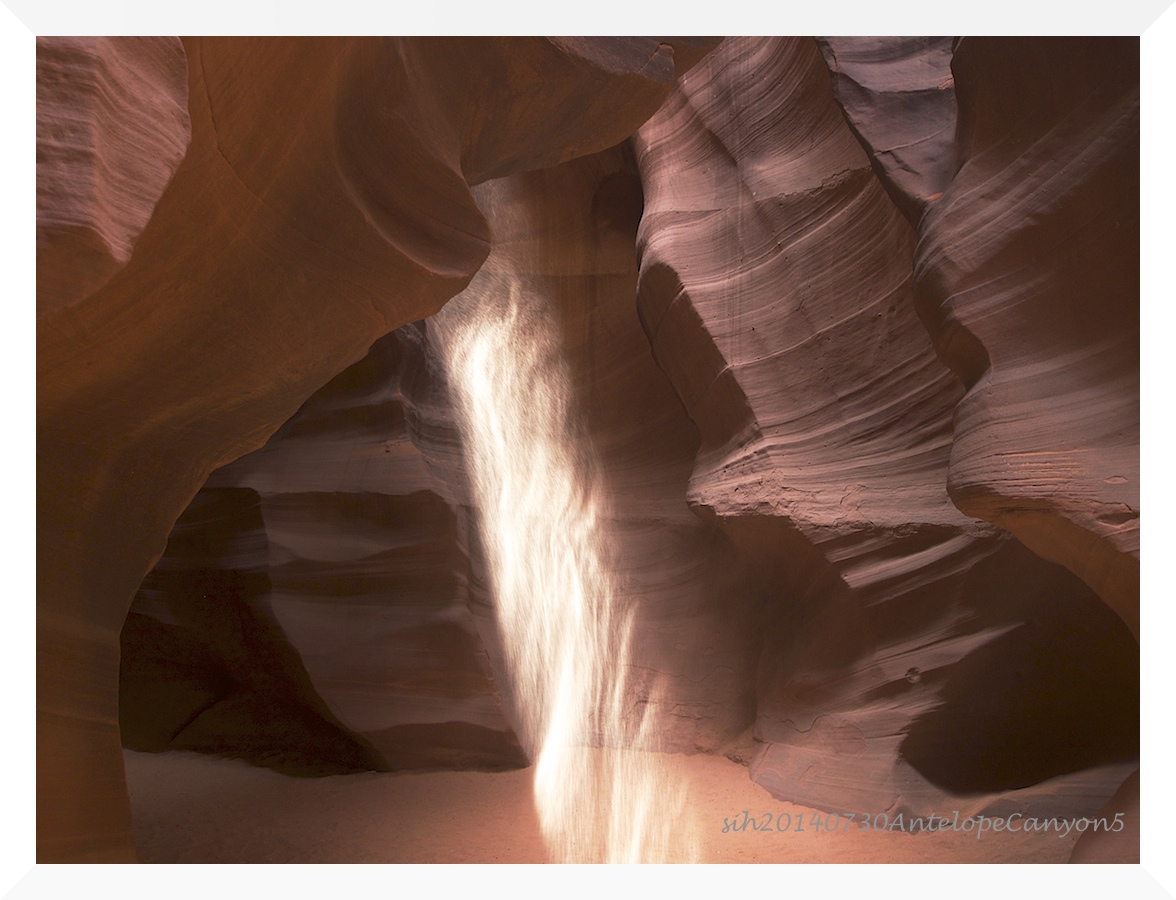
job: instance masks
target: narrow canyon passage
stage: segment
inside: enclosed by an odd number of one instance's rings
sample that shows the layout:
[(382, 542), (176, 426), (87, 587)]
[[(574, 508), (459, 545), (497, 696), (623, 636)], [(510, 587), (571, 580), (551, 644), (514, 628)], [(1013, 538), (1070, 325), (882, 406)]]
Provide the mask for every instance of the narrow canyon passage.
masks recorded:
[(854, 833), (752, 846), (721, 828), (730, 814), (836, 822), (839, 816), (1127, 817), (1128, 828), (1079, 841), (1073, 859), (1138, 860), (1140, 791), (1139, 514), (1139, 39), (783, 37), (704, 38), (38, 38), (37, 849), (38, 861), (580, 861), (1065, 860), (1073, 839)]

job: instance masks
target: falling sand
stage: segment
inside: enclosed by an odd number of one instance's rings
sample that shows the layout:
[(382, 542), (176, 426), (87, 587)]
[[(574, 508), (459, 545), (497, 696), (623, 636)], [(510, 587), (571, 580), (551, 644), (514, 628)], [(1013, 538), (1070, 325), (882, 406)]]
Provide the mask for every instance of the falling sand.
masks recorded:
[[(539, 824), (555, 862), (694, 862), (698, 843), (681, 785), (663, 765), (659, 747), (661, 705), (657, 687), (640, 691), (629, 683), (634, 608), (616, 584), (610, 563), (608, 496), (578, 410), (550, 298), (533, 284), (496, 274), (491, 261), (462, 294), (429, 321), (429, 333), (444, 360), (457, 412), (493, 588), (495, 610), (521, 724), (521, 739), (535, 760), (535, 798)], [(511, 181), (482, 184), (477, 196), (490, 207), (526, 217), (526, 209), (510, 204)]]

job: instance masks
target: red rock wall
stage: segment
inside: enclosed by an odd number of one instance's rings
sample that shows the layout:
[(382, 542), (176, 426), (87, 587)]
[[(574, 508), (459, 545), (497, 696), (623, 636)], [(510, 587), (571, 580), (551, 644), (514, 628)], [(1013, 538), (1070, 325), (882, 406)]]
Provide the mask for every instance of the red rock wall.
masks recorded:
[(206, 487), (199, 493), (174, 528), (164, 556), (144, 582), (122, 629), (119, 706), (120, 730), (124, 746), (139, 750), (178, 749), (230, 753), (295, 774), (314, 774), (375, 768), (376, 759), (369, 746), (345, 733), (311, 687), (301, 660), (281, 635), (272, 605), (266, 602), (271, 585), (267, 564), (271, 549), (264, 529), (259, 494), (247, 489)]
[(191, 135), (186, 54), (179, 38), (41, 38), (37, 42), (37, 255), (38, 313), (76, 303), (103, 286), (131, 257), (134, 246), (186, 152)]
[[(959, 412), (965, 389), (939, 361), (917, 312), (915, 269), (919, 208), (939, 209), (935, 196), (951, 169), (936, 156), (948, 143), (935, 125), (953, 112), (940, 91), (946, 57), (940, 43), (888, 46), (845, 39), (825, 43), (837, 56), (832, 75), (812, 39), (728, 39), (682, 80), (663, 108), (637, 133), (636, 144), (646, 195), (638, 243), (641, 265), (638, 305), (655, 354), (703, 435), (687, 498), (774, 581), (762, 613), (753, 777), (781, 796), (823, 808), (934, 809), (947, 795), (974, 794), (990, 805), (1034, 802), (1061, 813), (1108, 797), (1137, 749), (1138, 652), (1127, 633), (1076, 577), (1033, 556), (997, 529), (956, 509), (948, 484), (959, 452)], [(931, 104), (904, 118), (875, 112), (857, 88), (844, 109), (831, 88), (846, 92), (846, 69), (882, 97), (882, 107)], [(966, 713), (980, 691), (999, 700), (1005, 720)], [(1023, 788), (1102, 764), (1110, 767), (1025, 793)], [(893, 61), (903, 73), (860, 73), (874, 58)], [(1006, 213), (1002, 201), (989, 197), (983, 208), (994, 217)], [(1071, 696), (1095, 658), (1098, 674)], [(915, 163), (889, 151), (903, 142)], [(1032, 409), (1048, 423), (1053, 410), (1042, 404)], [(915, 98), (886, 94), (901, 83)]]
[(1139, 38), (1117, 39), (965, 39), (953, 56), (960, 119), (956, 142), (958, 172), (920, 224), (915, 264), (919, 310), (932, 331), (938, 352), (969, 388), (957, 409), (949, 481), (950, 494), (961, 510), (1005, 527), (1043, 557), (1064, 564), (1100, 595), (1139, 636)]
[[(163, 551), (168, 532), (212, 469), (258, 447), (313, 391), (363, 356), (376, 337), (433, 311), (466, 284), (489, 250), (485, 222), (469, 195), (467, 182), (522, 167), (548, 164), (621, 140), (656, 109), (675, 76), (673, 41), (641, 40), (548, 42), (541, 39), (193, 39), (183, 41), (191, 137), (184, 157), (150, 210), (171, 158), (158, 147), (183, 148), (182, 130), (157, 115), (143, 133), (100, 126), (106, 110), (84, 104), (87, 91), (53, 90), (39, 95), (39, 142), (48, 143), (47, 123), (87, 120), (100, 152), (72, 155), (65, 167), (47, 159), (39, 172), (39, 220), (48, 225), (71, 218), (49, 201), (74, 195), (70, 185), (150, 172), (124, 234), (141, 227), (130, 258), (116, 273), (101, 254), (64, 249), (65, 260), (82, 259), (78, 279), (38, 280), (38, 853), (40, 860), (131, 859), (130, 827), (117, 727), (118, 639), (131, 599), (144, 575)], [(140, 108), (163, 109), (177, 101), (181, 59), (175, 44), (116, 41), (83, 44), (93, 57), (117, 51), (121, 65), (151, 74), (135, 96)], [(66, 54), (65, 45), (47, 39), (38, 46), (47, 72)], [(683, 41), (683, 65), (696, 60), (707, 42)], [(151, 163), (106, 168), (105, 161), (157, 156)]]
[(930, 204), (939, 198), (955, 174), (957, 163), (954, 151), (957, 120), (957, 103), (952, 65), (953, 38), (925, 37), (844, 38), (824, 37), (817, 41), (830, 71), (834, 95), (850, 127), (868, 155), (878, 179), (901, 213), (915, 227)]

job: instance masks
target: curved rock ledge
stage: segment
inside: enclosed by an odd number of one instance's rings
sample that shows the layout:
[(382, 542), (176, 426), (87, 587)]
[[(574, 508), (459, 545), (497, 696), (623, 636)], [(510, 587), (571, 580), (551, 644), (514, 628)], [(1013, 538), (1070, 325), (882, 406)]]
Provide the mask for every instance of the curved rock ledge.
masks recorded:
[(916, 228), (928, 206), (943, 193), (955, 173), (956, 101), (952, 69), (953, 39), (946, 37), (821, 37), (817, 41), (831, 73), (833, 91), (851, 129), (868, 154), (880, 182), (905, 218)]

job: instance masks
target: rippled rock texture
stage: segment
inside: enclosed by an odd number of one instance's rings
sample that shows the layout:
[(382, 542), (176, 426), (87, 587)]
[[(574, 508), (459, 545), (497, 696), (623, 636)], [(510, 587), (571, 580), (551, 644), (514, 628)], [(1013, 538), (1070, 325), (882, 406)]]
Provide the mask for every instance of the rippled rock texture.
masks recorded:
[(921, 223), (915, 261), (918, 306), (942, 356), (969, 388), (957, 410), (948, 489), (960, 509), (1005, 527), (1043, 557), (1065, 565), (1100, 595), (1139, 634), (1139, 40), (1084, 39), (962, 40), (952, 57), (960, 112), (956, 151), (960, 169)]
[[(160, 84), (141, 119), (153, 157), (102, 150), (136, 186), (118, 225), (123, 255), (80, 254), (69, 283), (38, 282), (38, 852), (42, 859), (116, 859), (131, 855), (118, 737), (141, 749), (179, 747), (240, 755), (288, 771), (515, 766), (530, 756), (503, 662), (453, 408), (427, 320), (449, 297), (493, 284), (542, 293), (559, 322), (583, 423), (608, 491), (615, 564), (638, 612), (633, 703), (661, 702), (672, 748), (728, 753), (778, 796), (826, 810), (1097, 812), (1138, 765), (1138, 48), (1136, 40), (733, 38), (711, 41), (481, 39), (81, 42), (91, 56), (130, 54)], [(38, 121), (67, 121), (84, 107), (64, 88), (47, 93)], [(190, 137), (163, 115), (185, 61)], [(38, 198), (74, 194), (47, 163)], [(75, 175), (95, 154), (76, 153), (62, 169)], [(1139, 796), (1136, 776), (1115, 800)]]
[[(180, 515), (212, 470), (260, 446), (313, 392), (365, 354), (377, 337), (432, 312), (466, 285), (489, 251), (490, 233), (469, 192), (469, 182), (545, 165), (616, 144), (656, 110), (678, 74), (715, 41), (635, 39), (278, 39), (194, 38), (182, 41), (40, 41), (37, 51), (45, 82), (38, 104), (40, 258), (56, 252), (75, 272), (38, 281), (38, 853), (41, 860), (127, 859), (133, 857), (118, 730), (119, 636), (132, 598)], [(119, 201), (82, 202), (75, 185), (97, 185), (94, 195)], [(81, 248), (62, 226), (81, 219)], [(79, 54), (87, 63), (53, 84)]]
[(130, 260), (136, 242), (185, 155), (191, 135), (186, 54), (179, 38), (41, 38), (37, 42), (37, 257), (38, 313), (78, 302), (101, 287)]
[[(917, 295), (924, 315), (929, 281), (915, 270), (952, 190), (954, 117), (947, 47), (943, 42), (825, 40), (825, 58), (810, 39), (728, 39), (689, 74), (635, 140), (645, 191), (638, 307), (656, 358), (669, 375), (703, 438), (686, 496), (696, 511), (715, 520), (745, 556), (778, 575), (775, 596), (765, 601), (759, 647), (753, 777), (778, 794), (820, 807), (932, 810), (948, 796), (973, 795), (977, 804), (1037, 803), (1063, 814), (1105, 796), (1127, 775), (1138, 744), (1138, 655), (1129, 633), (1088, 586), (1063, 568), (1045, 563), (996, 527), (1009, 519), (962, 501), (957, 473), (972, 394), (939, 362), (916, 309)], [(1012, 228), (1003, 194), (993, 192), (957, 199), (957, 207)], [(1045, 432), (1055, 414), (1042, 384), (1038, 403), (1020, 410)], [(1099, 388), (1132, 409), (1131, 385), (1112, 380)], [(1015, 257), (1002, 260), (1008, 281), (1028, 290)], [(1111, 767), (1072, 782), (1040, 783), (1101, 764)], [(956, 232), (952, 253), (971, 252), (975, 235)], [(1001, 77), (988, 70), (976, 79), (978, 92)], [(1120, 308), (1118, 317), (1137, 326), (1137, 307)], [(966, 93), (960, 98), (962, 122), (974, 115)], [(1030, 347), (1036, 330), (1018, 332), (1018, 346)], [(1091, 151), (1079, 141), (1071, 155)]]
[(834, 94), (849, 126), (865, 150), (880, 182), (902, 214), (916, 227), (927, 207), (940, 197), (954, 175), (957, 163), (954, 151), (957, 120), (957, 104), (951, 65), (954, 40), (946, 37), (818, 38), (818, 43), (830, 71)]
[(196, 496), (174, 529), (164, 556), (145, 580), (123, 627), (119, 700), (120, 728), (124, 745), (141, 750), (179, 749), (240, 754), (295, 774), (377, 768), (378, 762), (368, 748), (341, 730), (308, 683), (303, 663), (280, 630), (269, 598), (271, 585), (267, 565), (270, 548), (263, 526), (260, 496), (253, 490), (206, 487)]

